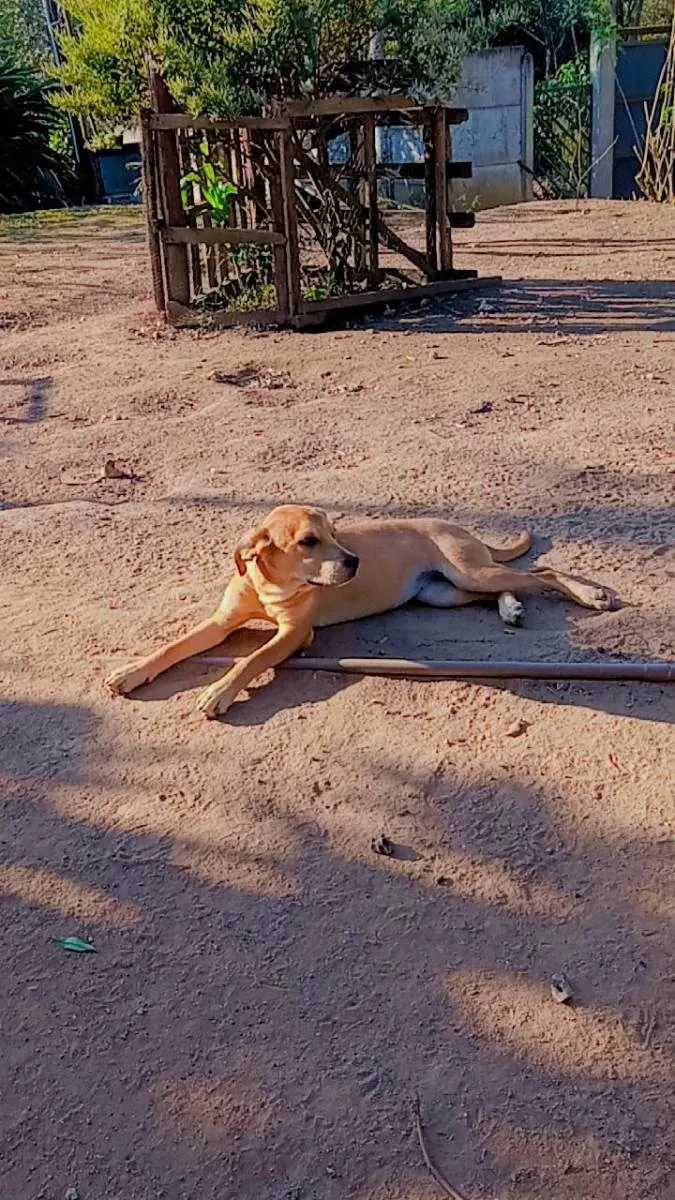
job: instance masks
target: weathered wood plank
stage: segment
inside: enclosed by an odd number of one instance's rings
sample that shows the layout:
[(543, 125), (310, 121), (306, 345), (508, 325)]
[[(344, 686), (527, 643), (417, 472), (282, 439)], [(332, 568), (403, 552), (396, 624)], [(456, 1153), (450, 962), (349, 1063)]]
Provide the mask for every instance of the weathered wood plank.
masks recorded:
[[(156, 142), (158, 156), (157, 173), (160, 190), (163, 218), (167, 225), (174, 227), (185, 226), (186, 216), (182, 205), (180, 184), (181, 172), (175, 129), (158, 131)], [(172, 245), (165, 249), (164, 262), (167, 299), (188, 305), (190, 298), (190, 279), (187, 246)], [(151, 69), (149, 77), (150, 96), (155, 113), (170, 113), (175, 106), (164, 79), (157, 71)]]
[[(350, 96), (288, 101), (284, 106), (284, 114), (293, 119), (333, 116), (374, 114), (375, 118), (380, 114), (421, 112), (423, 107), (420, 101), (404, 96), (386, 95), (378, 97), (368, 97)], [(468, 110), (463, 108), (448, 107), (444, 109), (449, 124), (460, 124), (468, 119)]]
[(437, 238), (436, 156), (435, 141), (435, 115), (433, 109), (425, 109), (424, 114), (423, 130), (424, 144), (425, 221), (426, 245), (426, 256), (429, 263), (431, 276), (436, 277), (438, 269)]
[(168, 317), (172, 324), (178, 326), (200, 326), (206, 324), (222, 327), (233, 327), (241, 325), (281, 325), (287, 322), (287, 315), (276, 309), (269, 309), (250, 311), (232, 311), (228, 310), (208, 312), (203, 310), (199, 311), (187, 306), (170, 301), (167, 307)]
[(286, 239), (283, 234), (272, 230), (246, 229), (211, 227), (213, 228), (191, 228), (175, 226), (171, 226), (161, 231), (162, 240), (168, 245), (201, 244), (207, 245), (230, 244), (237, 245), (242, 244), (285, 245)]
[(284, 215), (286, 242), (287, 274), (287, 299), (289, 316), (293, 318), (300, 308), (300, 266), (295, 181), (295, 159), (289, 131), (281, 131), (277, 136)]
[(368, 267), (368, 277), (370, 286), (376, 289), (378, 281), (379, 255), (378, 204), (376, 149), (375, 120), (373, 114), (366, 114), (363, 121), (363, 155), (366, 180), (366, 195), (369, 214), (368, 225), (369, 246)]
[(479, 278), (449, 278), (407, 288), (395, 289), (385, 289), (375, 292), (365, 292), (330, 298), (324, 300), (303, 302), (300, 312), (308, 315), (319, 312), (334, 312), (352, 309), (363, 309), (406, 301), (413, 301), (454, 292), (458, 292), (496, 286), (501, 283), (501, 276)]
[(144, 110), (141, 114), (142, 164), (142, 176), (144, 208), (154, 302), (158, 312), (165, 314), (166, 306), (160, 239), (158, 229), (158, 212), (157, 168), (155, 148), (149, 125), (149, 110)]
[(290, 117), (313, 117), (373, 114), (397, 111), (405, 112), (422, 108), (420, 102), (409, 97), (385, 95), (380, 97), (368, 97), (352, 96), (290, 100), (284, 106), (284, 114)]
[(150, 128), (158, 130), (193, 129), (197, 130), (224, 131), (243, 129), (256, 130), (278, 131), (290, 128), (290, 123), (287, 118), (277, 117), (272, 118), (254, 117), (242, 117), (235, 120), (223, 120), (185, 114), (181, 113), (153, 113), (150, 119)]
[(438, 231), (438, 263), (441, 273), (452, 269), (452, 249), (450, 229), (448, 222), (448, 189), (447, 168), (449, 151), (447, 126), (444, 108), (440, 106), (435, 110), (434, 119), (435, 177), (436, 217)]
[(289, 311), (289, 292), (287, 250), (285, 234), (285, 213), (279, 149), (279, 136), (271, 133), (267, 148), (265, 172), (267, 177), (270, 204), (275, 230), (284, 236), (284, 244), (274, 246), (274, 256), (275, 284), (277, 308), (287, 318)]
[[(377, 164), (377, 173), (379, 178), (386, 178), (420, 180), (424, 179), (426, 165), (422, 162), (412, 162), (410, 163), (383, 163)], [(455, 179), (467, 179), (472, 177), (472, 163), (468, 161), (457, 161), (449, 161), (446, 165), (446, 177), (448, 181)]]

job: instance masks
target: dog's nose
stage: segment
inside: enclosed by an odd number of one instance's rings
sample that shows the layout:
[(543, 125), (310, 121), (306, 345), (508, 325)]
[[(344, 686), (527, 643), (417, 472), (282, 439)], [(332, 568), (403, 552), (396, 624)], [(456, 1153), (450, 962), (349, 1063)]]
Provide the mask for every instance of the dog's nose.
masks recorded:
[(352, 555), (345, 555), (344, 560), (344, 566), (354, 574), (355, 574), (359, 565), (359, 560), (358, 556)]

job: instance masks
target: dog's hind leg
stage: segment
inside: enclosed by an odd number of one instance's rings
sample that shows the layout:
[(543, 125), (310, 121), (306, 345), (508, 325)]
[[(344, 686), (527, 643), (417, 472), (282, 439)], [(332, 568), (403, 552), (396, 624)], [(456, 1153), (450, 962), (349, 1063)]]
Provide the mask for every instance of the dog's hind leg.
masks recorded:
[(499, 594), (498, 601), (498, 609), (500, 617), (504, 624), (511, 626), (517, 626), (521, 624), (524, 616), (524, 606), (511, 591), (505, 591)]
[(461, 590), (448, 581), (440, 579), (428, 579), (416, 594), (414, 598), (424, 605), (439, 608), (452, 608), (465, 606), (485, 599), (485, 594)]
[(578, 579), (568, 574), (546, 567), (535, 568), (530, 572), (495, 565), (491, 566), (456, 561), (448, 564), (448, 576), (461, 588), (475, 588), (491, 594), (499, 593), (528, 594), (555, 591), (585, 607), (605, 612), (617, 606), (616, 596), (611, 589), (586, 580)]
[[(445, 580), (433, 579), (425, 583), (415, 597), (420, 603), (437, 608), (456, 608), (491, 599), (490, 595), (483, 592), (471, 592), (457, 588)], [(498, 597), (498, 609), (501, 620), (507, 625), (514, 626), (521, 624), (525, 608), (513, 593), (505, 591)]]

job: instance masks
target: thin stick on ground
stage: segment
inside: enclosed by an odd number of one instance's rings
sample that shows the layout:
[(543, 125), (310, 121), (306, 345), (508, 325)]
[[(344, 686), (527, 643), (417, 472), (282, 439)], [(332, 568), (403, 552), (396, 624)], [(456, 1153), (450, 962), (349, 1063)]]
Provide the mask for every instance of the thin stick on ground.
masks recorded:
[(415, 1095), (413, 1102), (413, 1111), (415, 1127), (420, 1147), (425, 1164), (428, 1170), (441, 1189), (454, 1200), (466, 1200), (462, 1193), (456, 1190), (436, 1167), (431, 1160), (424, 1135), (421, 1119), (419, 1096)]
[(642, 1046), (644, 1050), (649, 1049), (656, 1026), (656, 1020), (655, 1016), (646, 1014), (645, 1013), (646, 1019), (642, 1037)]

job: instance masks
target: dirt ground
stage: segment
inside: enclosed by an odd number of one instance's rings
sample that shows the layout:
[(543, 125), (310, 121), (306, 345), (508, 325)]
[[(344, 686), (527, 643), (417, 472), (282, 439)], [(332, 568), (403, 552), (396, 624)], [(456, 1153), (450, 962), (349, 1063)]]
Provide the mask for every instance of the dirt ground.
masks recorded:
[[(675, 880), (673, 856), (674, 689), (652, 685), (414, 683), (285, 672), (213, 723), (199, 719), (194, 698), (214, 671), (189, 663), (127, 701), (108, 698), (101, 684), (107, 669), (207, 615), (231, 569), (235, 540), (276, 502), (319, 502), (335, 515), (442, 513), (496, 539), (528, 526), (536, 532), (535, 558), (613, 585), (625, 602), (619, 612), (596, 614), (556, 601), (528, 599), (525, 627), (509, 632), (490, 607), (449, 612), (414, 609), (317, 633), (316, 653), (483, 659), (672, 658), (675, 627), (673, 376), (675, 244), (672, 210), (634, 203), (537, 205), (485, 213), (460, 240), (458, 263), (505, 276), (503, 288), (314, 334), (158, 332), (150, 309), (142, 230), (136, 213), (4, 227), (0, 248), (0, 617), (1, 741), (0, 909), (6, 960), (0, 983), (0, 1195), (11, 1200), (433, 1200), (442, 1193), (425, 1168), (411, 1115), (417, 1092), (432, 1159), (468, 1200), (666, 1200), (675, 1196)], [(575, 1005), (556, 1005), (548, 981), (563, 970), (574, 986)], [(133, 469), (135, 481), (98, 479), (107, 456)], [(97, 954), (66, 953), (55, 938), (91, 938)], [(370, 840), (383, 832), (399, 847), (395, 860), (374, 855)], [(235, 653), (262, 637), (254, 632), (233, 639)]]

